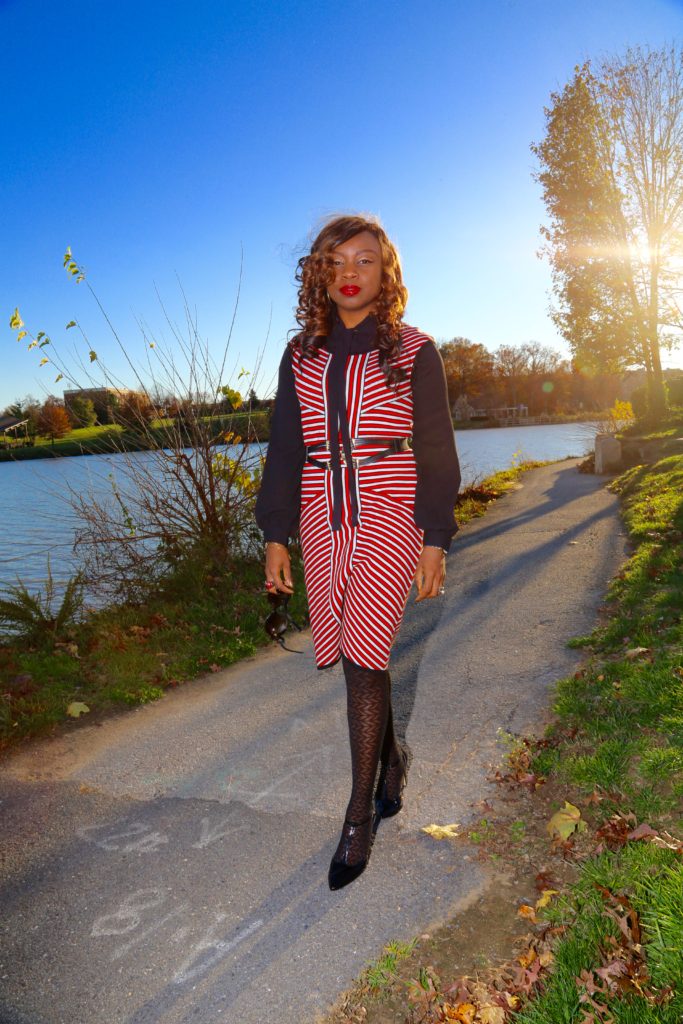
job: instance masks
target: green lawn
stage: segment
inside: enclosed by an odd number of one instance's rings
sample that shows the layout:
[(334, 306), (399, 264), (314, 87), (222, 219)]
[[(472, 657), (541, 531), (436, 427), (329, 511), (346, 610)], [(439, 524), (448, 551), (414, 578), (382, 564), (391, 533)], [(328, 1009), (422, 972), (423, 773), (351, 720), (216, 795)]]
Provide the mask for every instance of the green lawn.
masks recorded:
[[(263, 591), (263, 565), (259, 562), (239, 562), (220, 577), (192, 570), (166, 584), (146, 607), (116, 607), (88, 614), (83, 622), (62, 630), (55, 639), (45, 630), (36, 630), (33, 640), (0, 639), (0, 750), (70, 722), (68, 708), (74, 702), (86, 704), (90, 716), (159, 699), (166, 690), (254, 654), (260, 647), (272, 642), (262, 628), (270, 607)], [(290, 608), (299, 625), (305, 623), (306, 605), (300, 564), (294, 560), (297, 591)]]
[[(632, 542), (632, 554), (612, 582), (602, 622), (589, 636), (577, 637), (571, 645), (585, 652), (583, 667), (556, 685), (553, 725), (544, 737), (508, 737), (510, 752), (479, 826), (454, 841), (463, 855), (514, 877), (512, 887), (493, 885), (487, 915), (468, 907), (442, 928), (410, 943), (401, 959), (384, 957), (368, 968), (328, 1019), (328, 1024), (434, 1024), (455, 1020), (465, 1024), (675, 1024), (683, 1020), (683, 565), (683, 457), (666, 444), (682, 434), (680, 417), (658, 433), (663, 446), (657, 463), (631, 468), (611, 485), (621, 497), (623, 521)], [(505, 936), (505, 954), (490, 955), (491, 932)], [(564, 807), (563, 834), (547, 831), (551, 820)]]
[[(153, 420), (150, 426), (150, 436), (146, 437), (117, 425), (97, 426), (73, 430), (63, 437), (54, 441), (39, 435), (31, 447), (14, 446), (0, 451), (0, 462), (74, 456), (122, 451), (137, 451), (165, 445), (164, 433), (173, 422), (170, 420)], [(257, 436), (259, 440), (266, 441), (269, 435), (269, 421), (267, 412), (259, 411), (252, 414), (240, 413), (212, 418), (218, 430), (230, 431), (241, 436)]]

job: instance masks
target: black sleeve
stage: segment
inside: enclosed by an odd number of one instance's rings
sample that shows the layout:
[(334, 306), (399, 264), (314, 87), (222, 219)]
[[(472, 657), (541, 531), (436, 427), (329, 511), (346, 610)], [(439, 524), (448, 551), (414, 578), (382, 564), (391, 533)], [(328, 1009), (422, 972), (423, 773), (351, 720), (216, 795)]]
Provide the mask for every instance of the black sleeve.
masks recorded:
[(305, 457), (305, 449), (302, 431), (300, 406), (296, 392), (292, 365), (291, 350), (287, 348), (280, 363), (278, 386), (271, 422), (270, 436), (261, 485), (256, 503), (255, 512), (256, 521), (263, 532), (265, 541), (275, 541), (285, 544), (297, 533), (300, 512), (302, 471)]
[(416, 525), (425, 531), (424, 544), (438, 546), (448, 550), (452, 536), (458, 529), (454, 519), (454, 508), (459, 489), (461, 477), (448, 398), (445, 374), (442, 359), (433, 342), (429, 341), (422, 346), (414, 361), (411, 379), (413, 398), (413, 447), (417, 468), (417, 484), (414, 514)]

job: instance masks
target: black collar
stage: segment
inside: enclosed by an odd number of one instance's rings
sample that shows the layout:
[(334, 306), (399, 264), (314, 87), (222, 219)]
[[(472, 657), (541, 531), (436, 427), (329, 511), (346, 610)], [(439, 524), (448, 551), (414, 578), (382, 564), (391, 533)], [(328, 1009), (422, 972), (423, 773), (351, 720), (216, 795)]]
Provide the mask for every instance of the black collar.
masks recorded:
[(327, 340), (327, 347), (329, 352), (343, 351), (347, 354), (358, 354), (370, 351), (376, 346), (377, 322), (375, 315), (371, 312), (359, 324), (352, 328), (347, 328), (335, 310), (333, 317), (331, 330)]

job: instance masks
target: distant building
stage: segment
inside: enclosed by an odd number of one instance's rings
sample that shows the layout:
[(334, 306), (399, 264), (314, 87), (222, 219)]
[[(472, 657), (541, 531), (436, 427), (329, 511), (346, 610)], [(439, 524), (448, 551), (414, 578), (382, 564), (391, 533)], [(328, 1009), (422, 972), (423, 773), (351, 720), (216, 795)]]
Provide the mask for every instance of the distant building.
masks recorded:
[(520, 404), (520, 405), (508, 407), (502, 407), (488, 410), (489, 417), (499, 421), (516, 422), (528, 418), (529, 414), (528, 406)]
[(72, 401), (77, 398), (87, 400), (91, 400), (96, 406), (100, 403), (107, 403), (108, 398), (112, 396), (117, 399), (121, 399), (133, 394), (138, 394), (133, 389), (105, 387), (98, 388), (89, 388), (65, 390), (63, 394), (64, 405), (68, 410)]
[(27, 425), (29, 421), (28, 419), (22, 419), (9, 415), (0, 416), (0, 433), (5, 434), (10, 432), (15, 433), (19, 427)]
[(24, 440), (20, 443), (28, 443), (28, 434), (29, 418), (22, 419), (9, 415), (0, 416), (0, 448), (4, 449), (13, 446), (19, 442), (19, 437), (23, 435)]
[(472, 420), (484, 420), (488, 418), (488, 412), (484, 409), (477, 409), (470, 405), (467, 395), (463, 394), (458, 397), (453, 405), (452, 410), (453, 417), (456, 422), (468, 422)]
[(452, 412), (454, 419), (458, 422), (466, 422), (470, 420), (475, 410), (469, 403), (466, 395), (462, 394), (455, 401), (452, 408)]

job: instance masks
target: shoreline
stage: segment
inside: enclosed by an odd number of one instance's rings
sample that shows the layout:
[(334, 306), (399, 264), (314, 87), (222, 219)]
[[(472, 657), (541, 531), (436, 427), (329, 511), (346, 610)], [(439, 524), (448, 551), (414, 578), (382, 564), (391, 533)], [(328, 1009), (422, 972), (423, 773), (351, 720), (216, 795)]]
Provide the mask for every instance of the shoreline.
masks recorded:
[[(222, 583), (213, 577), (203, 584), (190, 576), (182, 586), (170, 586), (140, 605), (115, 604), (92, 610), (92, 614), (69, 628), (53, 647), (0, 637), (0, 679), (10, 698), (6, 723), (0, 720), (0, 759), (16, 746), (81, 725), (69, 715), (74, 702), (88, 707), (83, 723), (101, 721), (122, 709), (162, 699), (166, 690), (191, 682), (252, 655), (272, 643), (262, 631), (266, 608), (261, 587), (261, 563), (248, 560), (233, 566), (231, 576), (233, 604), (227, 607), (221, 599)], [(455, 512), (459, 526), (486, 513), (491, 504), (514, 487), (522, 473), (548, 463), (528, 461), (499, 472), (460, 492)], [(299, 586), (291, 609), (295, 622), (308, 619), (300, 557), (294, 557), (294, 572)]]
[[(4, 449), (0, 449), (0, 464), (60, 458), (71, 458), (96, 455), (123, 454), (155, 450), (157, 449), (124, 432), (115, 432), (108, 428), (102, 428), (102, 434), (87, 442), (68, 437), (54, 443)], [(490, 430), (529, 427), (543, 427), (574, 424), (595, 424), (596, 417), (577, 418), (571, 417), (562, 418), (554, 417), (547, 421), (538, 422), (538, 418), (534, 417), (535, 422), (500, 423), (496, 422), (454, 422), (453, 427), (456, 434), (478, 430)], [(245, 443), (267, 443), (269, 439), (269, 423), (265, 417), (259, 417), (256, 425), (258, 429), (246, 435), (251, 438)], [(239, 421), (233, 425), (239, 432)], [(160, 446), (168, 450), (167, 446)]]

